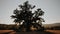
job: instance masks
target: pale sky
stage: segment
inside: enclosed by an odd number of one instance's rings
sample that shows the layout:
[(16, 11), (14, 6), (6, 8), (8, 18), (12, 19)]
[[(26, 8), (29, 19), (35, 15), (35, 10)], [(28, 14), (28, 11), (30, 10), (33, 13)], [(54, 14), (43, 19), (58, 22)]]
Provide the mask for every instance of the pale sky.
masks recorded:
[[(41, 8), (45, 13), (43, 17), (41, 17), (45, 19), (45, 22), (42, 24), (50, 24), (58, 22), (60, 23), (60, 0), (28, 0), (29, 1), (29, 4), (34, 5), (36, 5), (35, 11), (37, 8)], [(12, 20), (10, 16), (13, 15), (13, 10), (20, 7), (17, 6), (21, 4), (22, 4), (26, 1), (28, 1), (26, 0), (0, 0), (0, 24), (12, 24), (13, 22), (13, 18)]]

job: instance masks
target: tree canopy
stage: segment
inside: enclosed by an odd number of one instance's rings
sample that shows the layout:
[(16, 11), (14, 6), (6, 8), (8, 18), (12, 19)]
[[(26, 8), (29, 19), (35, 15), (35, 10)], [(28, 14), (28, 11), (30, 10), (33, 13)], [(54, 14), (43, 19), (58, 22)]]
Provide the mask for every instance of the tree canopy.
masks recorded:
[[(40, 17), (38, 17), (44, 15), (44, 12), (40, 9), (42, 8), (38, 8), (33, 14), (31, 9), (33, 9), (37, 6), (34, 5), (33, 7), (32, 5), (27, 2), (29, 1), (27, 1), (22, 4), (24, 5), (19, 5), (20, 10), (16, 9), (15, 9), (13, 13), (14, 15), (11, 16), (14, 20), (15, 23), (19, 23), (21, 25), (21, 22), (23, 26), (24, 24), (24, 26), (28, 31), (31, 25), (32, 25), (36, 27), (37, 28), (36, 24), (41, 27), (42, 23), (43, 21), (44, 23), (44, 19)], [(21, 28), (22, 28), (23, 27), (21, 27)]]

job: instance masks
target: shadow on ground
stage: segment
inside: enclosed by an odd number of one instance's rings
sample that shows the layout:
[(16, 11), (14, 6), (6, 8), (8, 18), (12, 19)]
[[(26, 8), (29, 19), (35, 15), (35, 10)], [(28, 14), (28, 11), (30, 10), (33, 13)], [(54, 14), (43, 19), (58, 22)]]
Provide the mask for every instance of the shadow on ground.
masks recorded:
[(6, 31), (1, 31), (0, 34), (54, 34), (54, 33), (46, 31), (38, 31), (26, 32), (18, 32), (14, 31), (4, 30)]
[(16, 34), (55, 34), (50, 32), (45, 31), (43, 32), (16, 32)]

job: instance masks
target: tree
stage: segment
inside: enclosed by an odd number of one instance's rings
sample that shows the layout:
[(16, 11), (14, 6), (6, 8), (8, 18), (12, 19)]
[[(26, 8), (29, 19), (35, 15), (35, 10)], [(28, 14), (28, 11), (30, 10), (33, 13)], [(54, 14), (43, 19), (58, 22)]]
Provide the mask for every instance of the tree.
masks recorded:
[[(13, 13), (15, 14), (11, 16), (13, 18), (15, 19), (14, 21), (15, 23), (19, 23), (20, 27), (19, 29), (22, 30), (23, 28), (26, 28), (26, 31), (30, 31), (31, 29), (32, 25), (33, 27), (37, 28), (37, 31), (39, 27), (41, 28), (42, 26), (41, 25), (42, 25), (42, 22), (44, 22), (44, 19), (38, 16), (41, 16), (44, 15), (44, 12), (42, 11), (41, 8), (38, 8), (37, 11), (35, 11), (34, 13), (32, 13), (31, 9), (35, 8), (35, 5), (33, 6), (30, 5), (27, 0), (23, 5), (19, 5), (20, 8), (20, 10), (16, 9), (14, 11)], [(38, 27), (38, 26), (40, 26)], [(22, 23), (22, 24), (21, 24)]]

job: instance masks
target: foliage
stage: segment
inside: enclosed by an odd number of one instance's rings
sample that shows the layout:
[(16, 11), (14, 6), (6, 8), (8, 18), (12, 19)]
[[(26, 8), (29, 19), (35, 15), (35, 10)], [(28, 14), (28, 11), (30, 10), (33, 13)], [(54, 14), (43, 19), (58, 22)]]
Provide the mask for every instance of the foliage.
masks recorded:
[(22, 22), (22, 26), (21, 29), (23, 27), (27, 29), (28, 31), (30, 27), (31, 26), (35, 26), (33, 27), (39, 28), (37, 26), (41, 27), (42, 23), (43, 21), (44, 23), (44, 19), (40, 17), (45, 14), (44, 13), (41, 9), (42, 8), (38, 8), (33, 14), (31, 10), (32, 9), (36, 8), (35, 7), (35, 5), (33, 6), (28, 3), (28, 1), (26, 1), (23, 5), (19, 5), (20, 10), (16, 9), (15, 9), (13, 13), (15, 14), (11, 16), (11, 17), (15, 19), (14, 21), (15, 23), (19, 23), (20, 26)]

